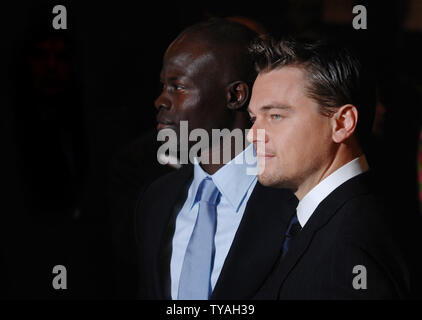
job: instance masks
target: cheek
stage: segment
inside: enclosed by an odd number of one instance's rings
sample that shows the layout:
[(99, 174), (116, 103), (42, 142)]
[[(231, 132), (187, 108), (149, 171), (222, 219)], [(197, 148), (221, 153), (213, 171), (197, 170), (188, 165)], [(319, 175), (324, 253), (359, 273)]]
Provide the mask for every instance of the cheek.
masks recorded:
[(276, 151), (278, 158), (286, 165), (296, 166), (306, 162), (311, 161), (320, 154), (324, 154), (324, 150), (328, 147), (330, 134), (329, 128), (324, 120), (319, 119), (315, 122), (315, 118), (313, 121), (295, 121), (285, 125), (277, 130), (272, 130), (271, 135), (273, 137), (270, 144)]
[(284, 133), (277, 136), (278, 143), (277, 151), (278, 157), (280, 161), (281, 166), (283, 166), (285, 170), (299, 165), (309, 157), (308, 153), (308, 149), (306, 148), (306, 144), (309, 139), (308, 135), (305, 132), (294, 129)]
[(209, 96), (196, 97), (198, 98), (190, 103), (190, 118), (193, 123), (197, 124), (198, 127), (203, 128), (207, 130), (214, 129), (219, 129), (227, 127), (228, 123), (227, 124), (228, 119), (229, 111), (225, 104), (225, 101), (215, 95), (211, 97)]
[(199, 113), (200, 105), (199, 101), (201, 100), (194, 94), (178, 94), (173, 96), (172, 101), (173, 99), (173, 105), (179, 119), (179, 121), (190, 121), (188, 122), (194, 121)]
[(319, 118), (312, 123), (313, 125), (309, 124), (304, 127), (303, 134), (300, 143), (295, 147), (303, 150), (298, 152), (302, 157), (297, 160), (302, 163), (306, 163), (310, 164), (319, 162), (326, 158), (330, 145), (331, 134), (330, 128), (328, 124), (328, 118)]

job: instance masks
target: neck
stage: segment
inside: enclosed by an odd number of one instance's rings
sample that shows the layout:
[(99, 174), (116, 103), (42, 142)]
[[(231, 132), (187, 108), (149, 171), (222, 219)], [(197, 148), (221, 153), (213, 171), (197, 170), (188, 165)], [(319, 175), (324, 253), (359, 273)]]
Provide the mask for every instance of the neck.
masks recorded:
[(303, 199), (310, 191), (322, 181), (334, 172), (349, 162), (363, 154), (360, 147), (349, 144), (341, 144), (333, 155), (317, 170), (310, 175), (300, 184), (295, 192), (294, 192), (299, 201)]
[[(245, 129), (249, 128), (250, 124), (245, 112), (233, 111), (237, 113), (236, 114), (234, 119), (233, 124), (229, 130), (230, 133), (226, 136), (220, 139), (217, 145), (213, 145), (202, 153), (200, 159), (200, 164), (203, 170), (209, 174), (212, 175), (229, 162), (244, 150), (244, 145), (246, 137), (245, 134)], [(234, 129), (241, 130), (241, 141), (237, 141), (236, 138), (232, 138), (231, 134)], [(218, 161), (213, 161), (214, 158)], [(241, 145), (238, 144), (241, 142)]]
[(209, 174), (212, 175), (218, 171), (218, 170), (224, 166), (225, 165), (219, 164), (200, 164), (203, 170)]
[(235, 139), (231, 139), (229, 143), (224, 143), (224, 139), (221, 141), (219, 146), (213, 146), (209, 149), (205, 150), (201, 155), (200, 159), (199, 159), (202, 169), (209, 174), (212, 175), (238, 155), (238, 154), (244, 150), (243, 146), (236, 148)]

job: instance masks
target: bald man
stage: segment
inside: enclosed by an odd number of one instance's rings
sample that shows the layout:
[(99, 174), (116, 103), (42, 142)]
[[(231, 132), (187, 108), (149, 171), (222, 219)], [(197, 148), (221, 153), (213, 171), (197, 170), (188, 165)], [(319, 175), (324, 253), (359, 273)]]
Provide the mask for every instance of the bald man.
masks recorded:
[[(252, 299), (269, 274), (281, 250), (281, 239), (289, 214), (279, 214), (291, 210), (289, 203), (292, 192), (264, 187), (257, 182), (256, 174), (248, 174), (248, 168), (257, 166), (253, 145), (249, 146), (239, 153), (230, 149), (230, 162), (220, 161), (208, 163), (203, 156), (154, 182), (139, 199), (136, 215), (136, 231), (140, 268), (140, 299), (202, 300), (213, 299)], [(212, 129), (244, 130), (251, 127), (246, 110), (256, 73), (247, 46), (256, 35), (243, 25), (226, 20), (214, 19), (187, 28), (172, 42), (165, 53), (160, 77), (163, 85), (162, 93), (156, 100), (158, 130), (170, 129), (179, 134), (182, 121), (188, 121), (188, 131), (203, 129), (211, 136)], [(231, 142), (216, 148), (214, 143), (206, 151), (208, 160), (219, 150), (233, 146)], [(179, 148), (182, 136), (178, 135)], [(246, 157), (255, 161), (245, 161)]]

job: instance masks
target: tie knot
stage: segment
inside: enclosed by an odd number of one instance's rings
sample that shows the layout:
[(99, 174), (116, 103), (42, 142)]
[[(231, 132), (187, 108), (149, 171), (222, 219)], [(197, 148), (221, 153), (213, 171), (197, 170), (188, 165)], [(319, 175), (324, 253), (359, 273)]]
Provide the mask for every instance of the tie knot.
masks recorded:
[(295, 237), (298, 232), (301, 231), (302, 228), (298, 220), (298, 218), (296, 214), (292, 217), (290, 224), (286, 233), (286, 236), (291, 237)]
[(199, 201), (203, 201), (208, 202), (212, 204), (215, 204), (217, 200), (219, 193), (219, 191), (215, 185), (212, 179), (209, 178), (205, 178), (201, 183), (198, 193), (198, 197)]

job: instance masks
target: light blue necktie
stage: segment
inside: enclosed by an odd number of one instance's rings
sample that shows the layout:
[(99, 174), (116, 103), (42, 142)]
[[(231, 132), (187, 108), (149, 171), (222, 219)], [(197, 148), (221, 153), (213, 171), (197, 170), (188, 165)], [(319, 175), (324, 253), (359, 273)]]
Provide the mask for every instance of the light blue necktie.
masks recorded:
[(218, 189), (210, 178), (207, 178), (202, 181), (198, 190), (197, 198), (199, 198), (199, 210), (195, 225), (187, 247), (183, 263), (179, 283), (178, 300), (208, 300), (211, 294), (211, 274), (213, 265), (214, 253), (214, 238), (216, 226), (216, 203), (219, 193)]

